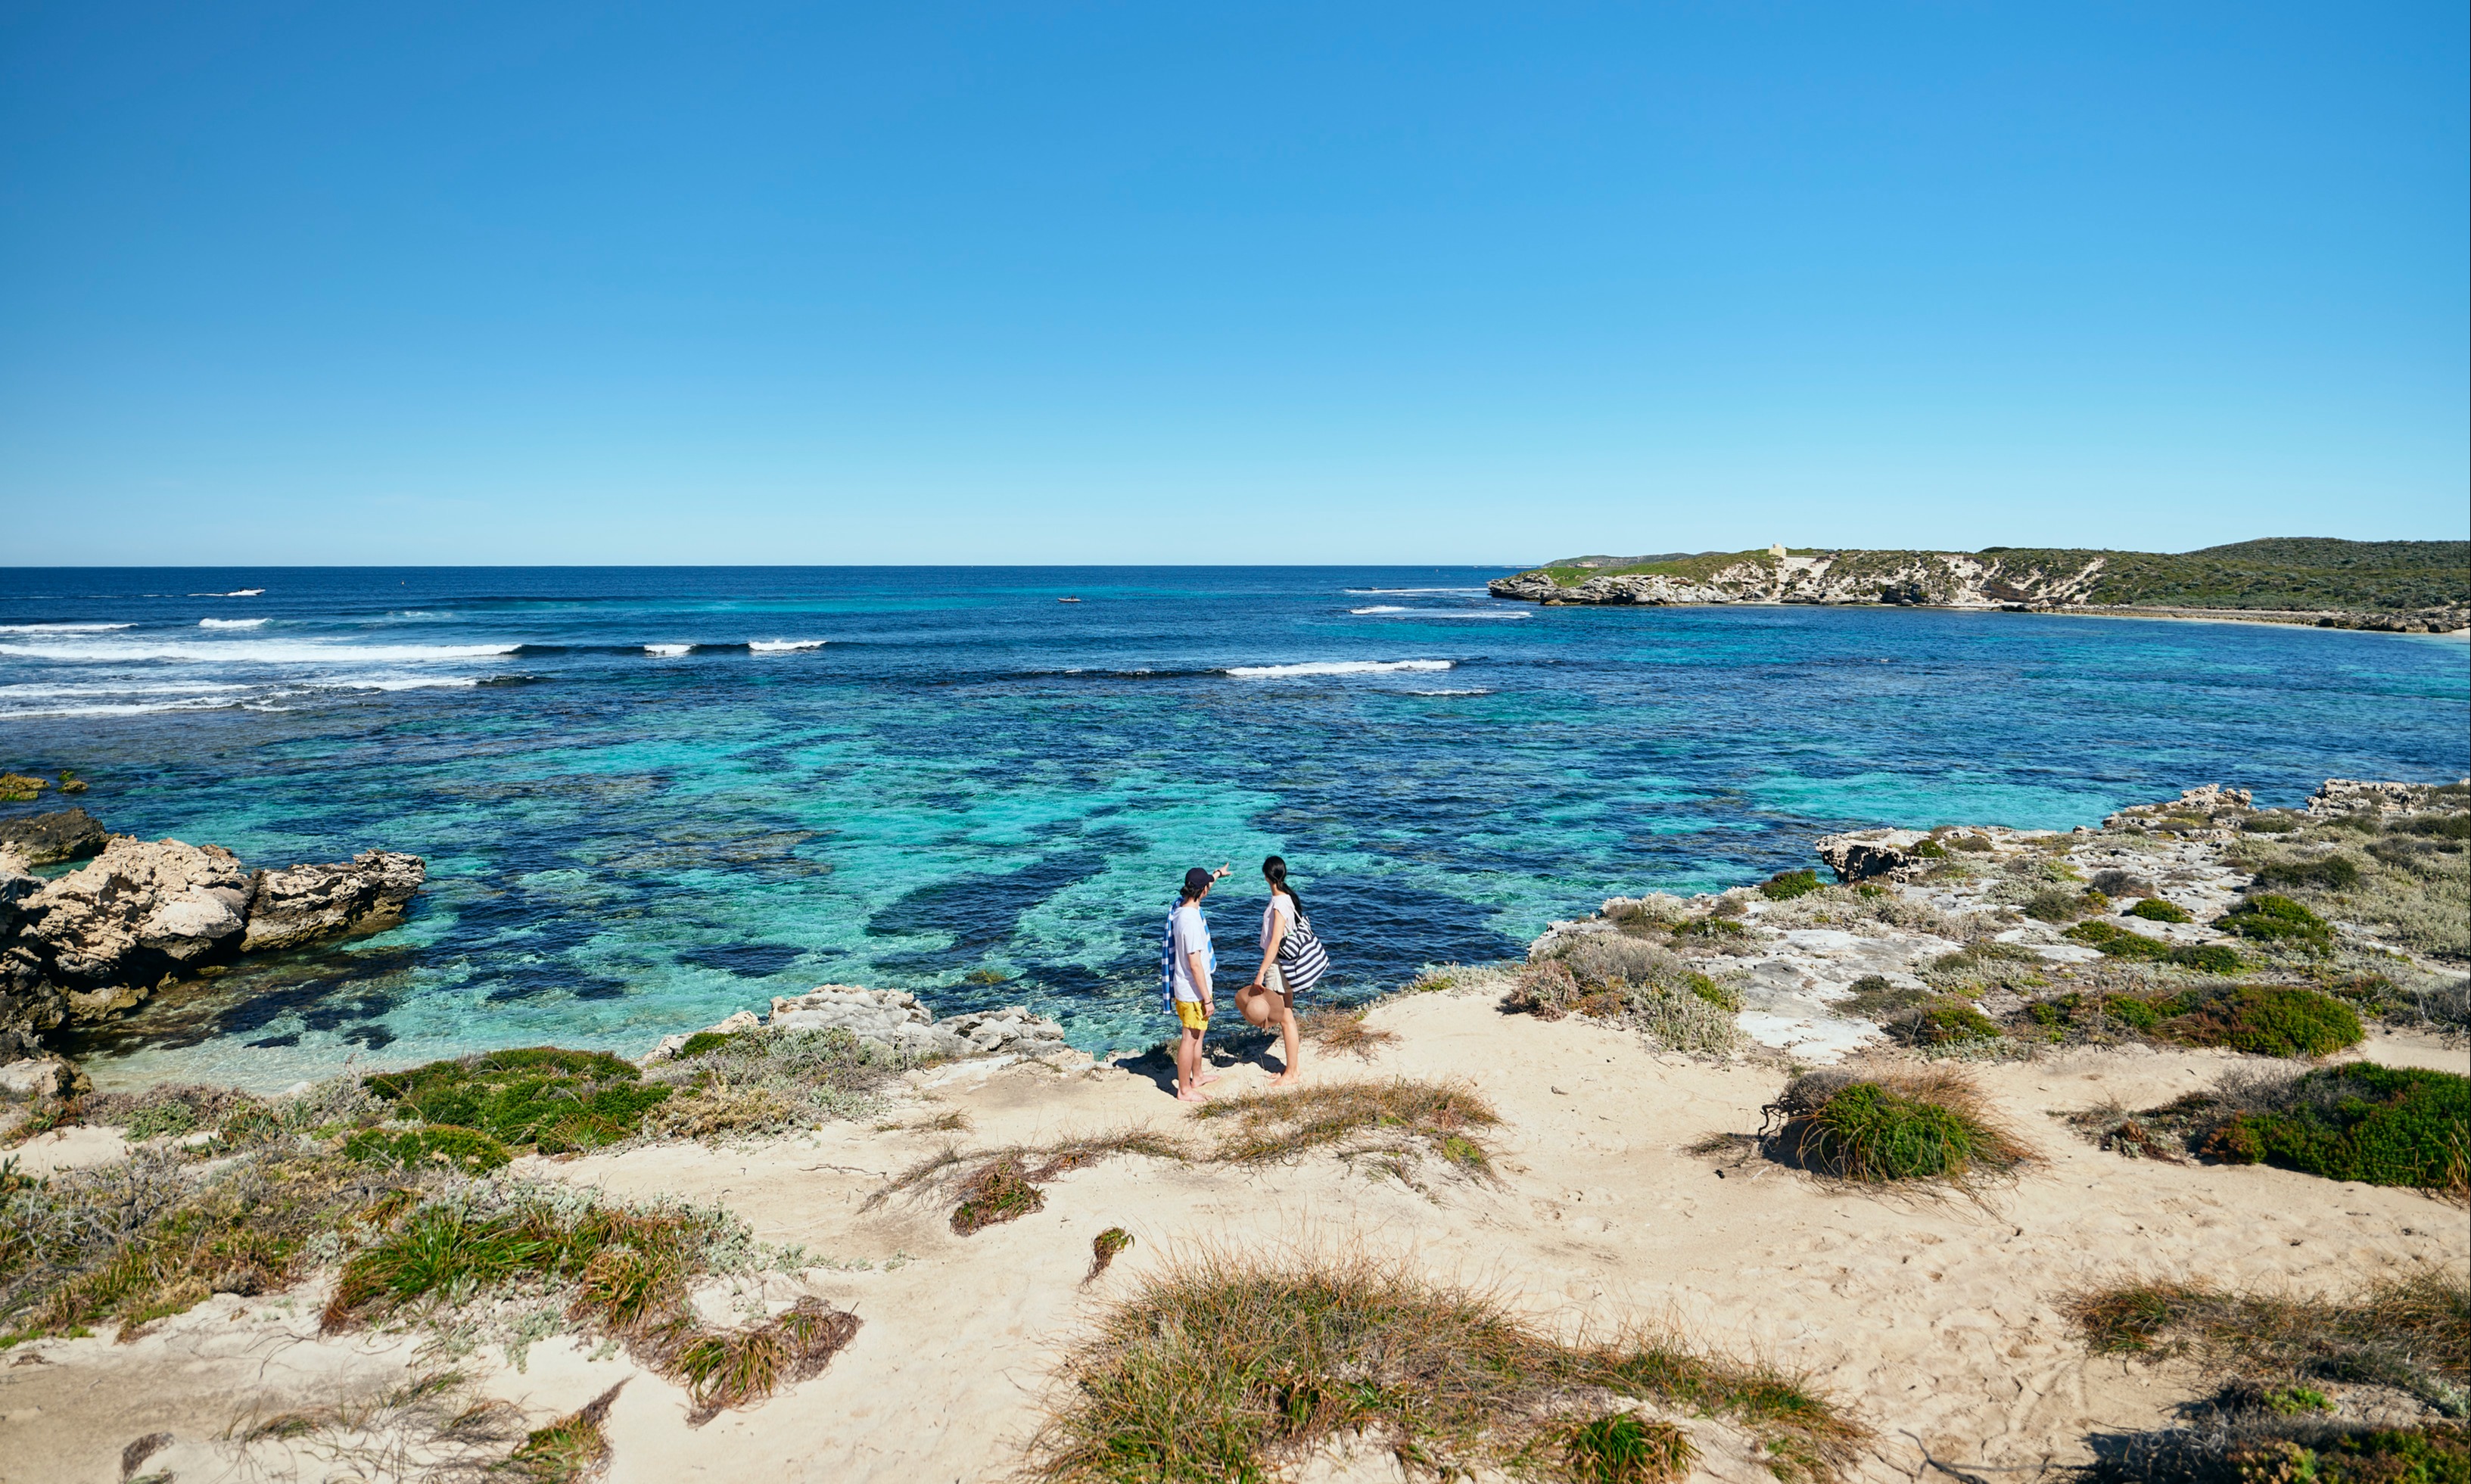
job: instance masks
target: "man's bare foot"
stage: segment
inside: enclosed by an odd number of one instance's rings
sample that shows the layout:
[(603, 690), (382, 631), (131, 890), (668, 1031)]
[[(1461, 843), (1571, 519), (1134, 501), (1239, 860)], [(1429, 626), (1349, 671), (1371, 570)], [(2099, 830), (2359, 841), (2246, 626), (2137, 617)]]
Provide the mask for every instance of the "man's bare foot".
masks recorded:
[(1271, 1088), (1288, 1087), (1300, 1084), (1302, 1079), (1299, 1072), (1285, 1072), (1276, 1076), (1266, 1085)]
[(1210, 1086), (1223, 1079), (1220, 1074), (1203, 1074), (1196, 1078), (1193, 1085), (1197, 1088)]
[(1210, 1100), (1208, 1095), (1194, 1089), (1188, 1088), (1177, 1093), (1177, 1100), (1186, 1103), (1204, 1103)]

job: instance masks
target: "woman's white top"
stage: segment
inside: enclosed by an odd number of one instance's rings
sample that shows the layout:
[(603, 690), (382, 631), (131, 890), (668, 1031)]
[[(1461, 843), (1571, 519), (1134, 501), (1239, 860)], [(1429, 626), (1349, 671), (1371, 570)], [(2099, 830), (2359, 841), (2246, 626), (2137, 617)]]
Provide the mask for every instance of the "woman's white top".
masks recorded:
[(1283, 892), (1274, 892), (1264, 912), (1261, 940), (1261, 949), (1264, 954), (1274, 954), (1293, 924), (1295, 908), (1293, 900)]

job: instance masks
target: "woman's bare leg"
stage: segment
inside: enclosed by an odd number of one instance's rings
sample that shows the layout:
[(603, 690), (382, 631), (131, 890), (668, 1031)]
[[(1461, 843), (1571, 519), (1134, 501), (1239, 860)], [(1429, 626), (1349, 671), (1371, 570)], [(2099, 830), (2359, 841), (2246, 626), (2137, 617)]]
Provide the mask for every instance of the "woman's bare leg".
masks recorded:
[(1301, 1080), (1300, 1062), (1300, 1034), (1291, 996), (1282, 996), (1282, 1032), (1284, 1065), (1283, 1072), (1271, 1081), (1270, 1086), (1293, 1085)]

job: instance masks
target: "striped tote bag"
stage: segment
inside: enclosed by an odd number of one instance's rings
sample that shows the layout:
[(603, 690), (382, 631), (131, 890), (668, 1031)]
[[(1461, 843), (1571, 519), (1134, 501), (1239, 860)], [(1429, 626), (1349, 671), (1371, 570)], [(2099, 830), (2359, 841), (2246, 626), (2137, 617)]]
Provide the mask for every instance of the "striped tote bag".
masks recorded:
[(1329, 968), (1329, 956), (1306, 918), (1299, 915), (1282, 941), (1277, 955), (1282, 978), (1288, 995), (1301, 995), (1316, 984)]

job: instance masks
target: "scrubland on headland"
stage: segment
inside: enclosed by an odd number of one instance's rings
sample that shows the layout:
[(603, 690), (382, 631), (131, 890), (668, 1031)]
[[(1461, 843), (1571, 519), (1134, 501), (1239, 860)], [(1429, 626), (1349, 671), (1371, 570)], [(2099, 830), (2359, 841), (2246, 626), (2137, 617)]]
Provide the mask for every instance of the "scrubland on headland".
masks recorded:
[(1827, 866), (1709, 897), (1617, 899), (1540, 937), (1522, 963), (1439, 967), (1377, 1001), (1310, 1018), (1304, 1087), (1272, 1092), (1258, 1033), (1214, 1037), (1215, 1100), (1191, 1110), (1164, 1095), (1161, 1054), (1092, 1062), (1020, 1016), (942, 1031), (902, 995), (834, 988), (669, 1040), (645, 1061), (545, 1048), (335, 1080), (278, 1098), (177, 1087), (127, 1095), (51, 1090), (11, 1108), (0, 1232), (0, 1479), (289, 1478), (1844, 1479), (2072, 1472), (2093, 1478), (2454, 1479), (2471, 1465), (2465, 1066), (2469, 789), (2336, 783), (2297, 812), (2206, 788), (2079, 832), (1866, 831), (1819, 842)]

